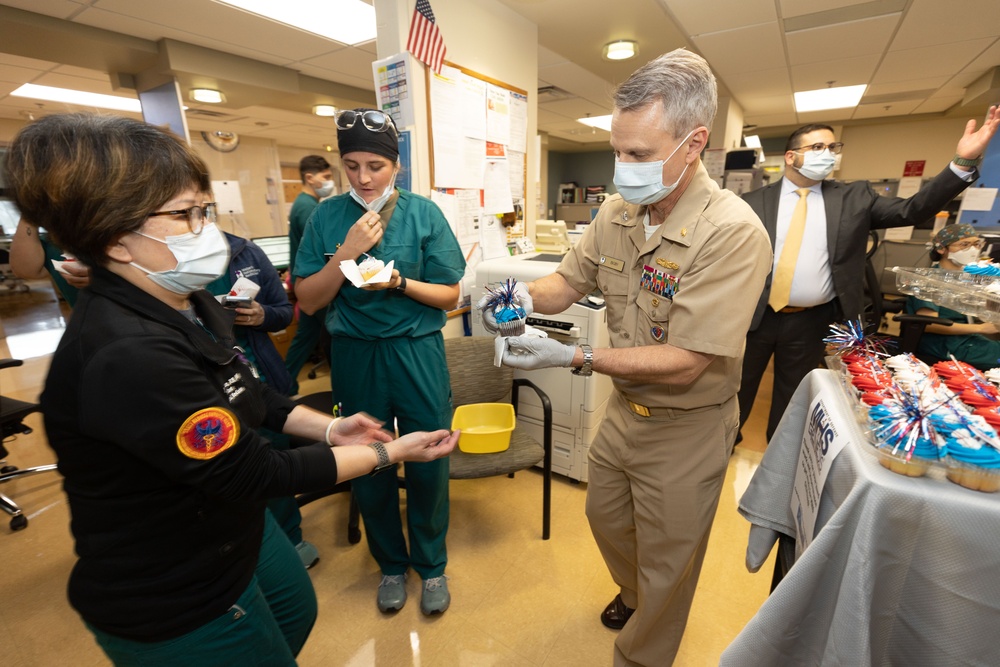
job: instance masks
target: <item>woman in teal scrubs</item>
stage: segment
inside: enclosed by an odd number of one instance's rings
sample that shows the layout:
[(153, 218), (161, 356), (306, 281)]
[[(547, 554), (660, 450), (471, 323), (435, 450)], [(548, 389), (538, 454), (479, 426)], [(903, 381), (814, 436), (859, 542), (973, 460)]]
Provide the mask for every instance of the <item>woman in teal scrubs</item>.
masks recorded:
[[(441, 331), (447, 320), (446, 311), (455, 307), (466, 264), (458, 243), (440, 209), (428, 199), (393, 186), (398, 168), (398, 136), (390, 117), (373, 109), (344, 110), (337, 118), (339, 151), (352, 190), (321, 202), (306, 227), (294, 265), (296, 297), (307, 314), (333, 303), (325, 321), (332, 338), (332, 387), (346, 414), (363, 411), (398, 428), (399, 433), (450, 427), (451, 414), (450, 384)], [(401, 609), (406, 600), (405, 575), (411, 566), (422, 580), (421, 609), (426, 615), (445, 611), (451, 602), (444, 574), (447, 558), (445, 540), (449, 521), (448, 458), (427, 463), (405, 464), (409, 550), (403, 534), (397, 477), (390, 472), (351, 482), (365, 525), (369, 547), (383, 574), (376, 601), (383, 613)], [(339, 269), (342, 260), (364, 261), (367, 255), (394, 265), (390, 281), (361, 289), (353, 286)]]

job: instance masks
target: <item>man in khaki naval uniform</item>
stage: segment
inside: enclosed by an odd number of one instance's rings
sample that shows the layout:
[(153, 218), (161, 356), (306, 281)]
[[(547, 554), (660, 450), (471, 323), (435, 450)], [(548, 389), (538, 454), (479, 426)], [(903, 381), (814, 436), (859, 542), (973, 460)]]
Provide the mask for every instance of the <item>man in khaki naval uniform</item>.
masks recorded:
[[(621, 592), (601, 616), (606, 626), (622, 628), (615, 644), (614, 665), (662, 666), (672, 664), (682, 637), (739, 422), (737, 400), (744, 341), (756, 300), (771, 265), (771, 249), (764, 227), (751, 209), (732, 192), (720, 190), (699, 162), (716, 110), (715, 80), (703, 58), (681, 49), (662, 56), (635, 72), (616, 92), (610, 140), (616, 156), (615, 182), (619, 193), (609, 198), (554, 274), (531, 283), (521, 293), (525, 309), (557, 314), (597, 288), (604, 294), (612, 348), (592, 350), (541, 338), (511, 337), (502, 363), (526, 369), (573, 365), (575, 373), (601, 372), (613, 377), (616, 389), (590, 453), (586, 510), (596, 541)], [(487, 327), (494, 325), (488, 309), (482, 314)]]

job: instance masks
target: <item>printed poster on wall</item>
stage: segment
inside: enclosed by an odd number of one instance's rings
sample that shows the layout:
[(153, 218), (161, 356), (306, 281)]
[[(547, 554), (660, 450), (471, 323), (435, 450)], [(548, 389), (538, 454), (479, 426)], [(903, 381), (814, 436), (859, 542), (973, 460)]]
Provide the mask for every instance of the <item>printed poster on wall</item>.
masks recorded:
[(375, 87), (378, 108), (387, 113), (391, 116), (398, 129), (414, 125), (414, 113), (412, 96), (410, 92), (410, 82), (408, 74), (412, 69), (411, 60), (408, 53), (401, 53), (384, 59), (373, 61), (372, 65)]

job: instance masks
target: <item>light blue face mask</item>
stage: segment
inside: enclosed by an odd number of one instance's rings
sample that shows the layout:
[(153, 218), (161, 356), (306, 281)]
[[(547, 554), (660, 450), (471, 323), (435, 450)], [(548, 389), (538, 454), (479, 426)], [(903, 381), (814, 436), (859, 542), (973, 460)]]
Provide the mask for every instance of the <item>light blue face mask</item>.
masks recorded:
[(686, 172), (687, 163), (674, 184), (666, 185), (662, 184), (663, 167), (686, 142), (695, 130), (692, 130), (678, 145), (665, 160), (653, 162), (622, 162), (616, 159), (613, 181), (619, 193), (628, 203), (638, 205), (648, 205), (658, 202), (673, 192)]
[(824, 149), (823, 151), (817, 152), (809, 150), (805, 151), (803, 155), (803, 164), (798, 170), (801, 175), (808, 179), (819, 181), (823, 180), (832, 173), (834, 167), (837, 159), (829, 149)]
[(396, 174), (394, 173), (390, 182), (382, 194), (371, 202), (365, 202), (361, 195), (357, 193), (352, 186), (350, 190), (350, 196), (366, 210), (377, 213), (381, 211), (384, 206), (393, 193)]

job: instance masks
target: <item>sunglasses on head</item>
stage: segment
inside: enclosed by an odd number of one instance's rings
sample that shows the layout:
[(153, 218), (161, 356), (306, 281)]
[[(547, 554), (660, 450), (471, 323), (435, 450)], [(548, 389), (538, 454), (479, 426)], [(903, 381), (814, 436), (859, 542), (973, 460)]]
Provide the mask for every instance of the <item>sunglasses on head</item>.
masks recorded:
[(352, 110), (344, 110), (339, 113), (336, 118), (336, 124), (339, 129), (347, 130), (350, 129), (360, 120), (363, 126), (370, 131), (375, 132), (386, 132), (390, 130), (398, 137), (398, 132), (395, 127), (394, 123), (389, 115), (381, 111), (375, 110), (358, 111)]

